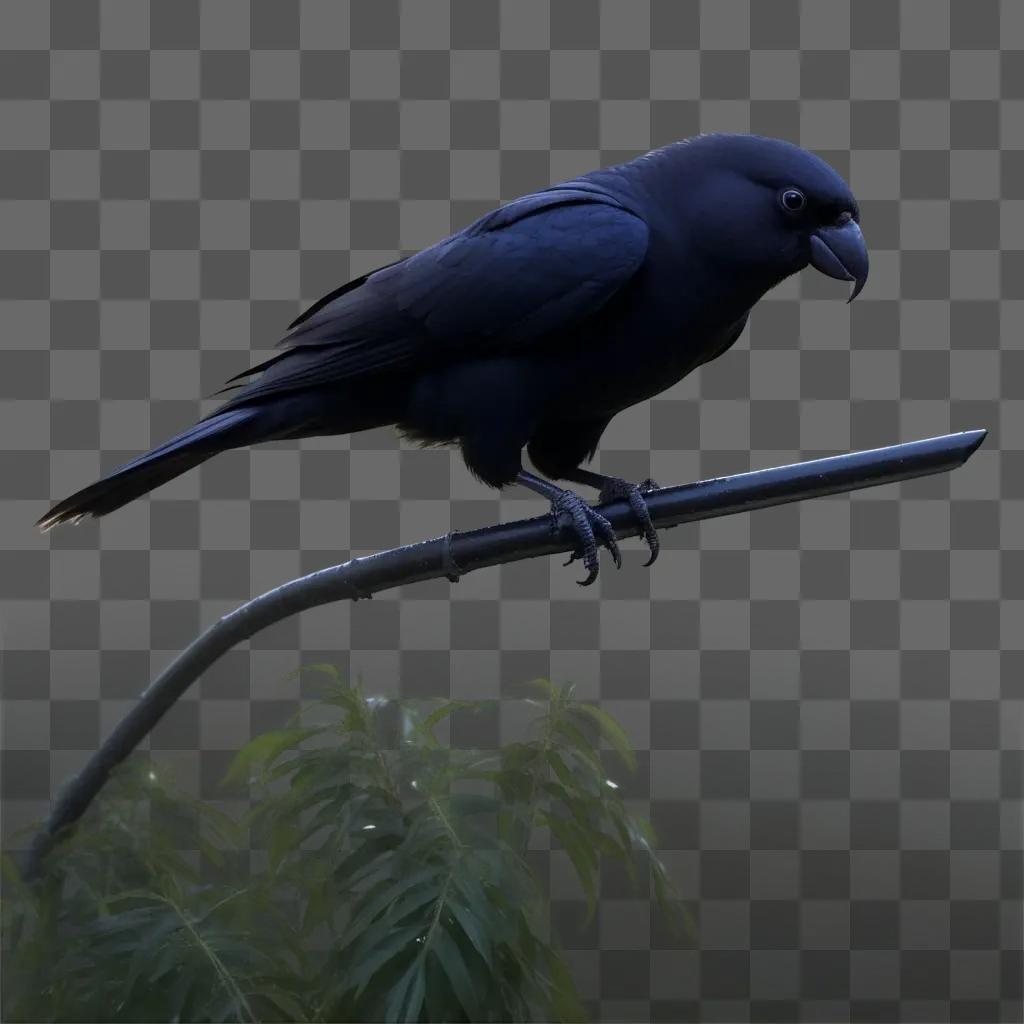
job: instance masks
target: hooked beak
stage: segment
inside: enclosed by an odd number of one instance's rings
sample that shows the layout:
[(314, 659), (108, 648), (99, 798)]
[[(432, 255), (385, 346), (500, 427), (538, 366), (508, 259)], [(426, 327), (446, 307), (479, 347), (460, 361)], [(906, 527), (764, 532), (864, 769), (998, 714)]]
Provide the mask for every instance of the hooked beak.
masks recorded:
[(810, 235), (811, 254), (810, 262), (817, 270), (835, 279), (855, 282), (855, 286), (848, 300), (848, 304), (860, 293), (868, 277), (869, 264), (867, 247), (859, 225), (849, 214), (844, 214), (845, 219), (837, 225), (820, 228)]

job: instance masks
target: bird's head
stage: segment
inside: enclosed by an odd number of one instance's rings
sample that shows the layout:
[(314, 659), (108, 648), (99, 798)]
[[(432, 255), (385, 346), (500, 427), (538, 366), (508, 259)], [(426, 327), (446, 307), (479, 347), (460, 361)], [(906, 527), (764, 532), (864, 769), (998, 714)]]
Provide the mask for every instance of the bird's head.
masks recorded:
[(680, 145), (689, 166), (699, 168), (688, 209), (696, 219), (699, 230), (694, 235), (709, 255), (740, 273), (746, 272), (769, 281), (769, 287), (809, 265), (832, 278), (855, 282), (849, 301), (857, 296), (867, 280), (869, 264), (867, 248), (859, 224), (859, 207), (846, 182), (825, 160), (790, 142), (756, 135), (715, 133), (695, 137)]

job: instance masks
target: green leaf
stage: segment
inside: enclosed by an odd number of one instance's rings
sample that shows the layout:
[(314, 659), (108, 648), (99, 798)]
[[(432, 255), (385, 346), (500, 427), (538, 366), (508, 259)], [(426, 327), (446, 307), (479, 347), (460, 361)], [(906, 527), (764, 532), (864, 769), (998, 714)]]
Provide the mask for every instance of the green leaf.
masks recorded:
[(557, 750), (548, 750), (546, 754), (547, 763), (553, 768), (557, 777), (562, 784), (570, 789), (575, 789), (580, 783)]
[(323, 726), (271, 731), (256, 737), (248, 742), (235, 756), (221, 784), (233, 782), (247, 782), (251, 768), (262, 762), (269, 768), (286, 750), (297, 746), (308, 737), (325, 731)]
[(592, 918), (596, 909), (597, 897), (596, 874), (598, 867), (597, 855), (589, 844), (587, 835), (571, 820), (544, 812), (542, 818), (568, 854), (586, 894), (588, 906), (587, 923)]
[[(470, 906), (465, 905), (457, 898), (450, 897), (446, 905), (474, 948), (489, 968), (493, 969), (491, 943), (486, 930)], [(485, 902), (484, 907), (479, 908), (477, 913), (490, 908)]]
[[(333, 953), (349, 962), (354, 962), (368, 950), (373, 949), (387, 937), (400, 922), (395, 919), (385, 911), (361, 926), (355, 925), (351, 914), (339, 924), (338, 937)], [(411, 925), (411, 921), (405, 923)]]
[(636, 772), (636, 758), (628, 737), (625, 732), (615, 719), (601, 708), (593, 704), (581, 703), (576, 703), (570, 706), (572, 711), (585, 715), (593, 719), (598, 725), (603, 735), (609, 740), (620, 757), (631, 772)]
[(339, 687), (344, 685), (337, 667), (328, 663), (316, 663), (310, 665), (302, 666), (290, 672), (284, 677), (284, 681), (290, 681), (299, 677), (305, 672), (317, 672), (328, 675)]
[(461, 817), (496, 813), (502, 806), (501, 802), (493, 796), (479, 793), (456, 793), (451, 796), (449, 802), (452, 811)]
[(415, 940), (424, 933), (425, 926), (420, 922), (389, 932), (384, 942), (366, 951), (359, 959), (355, 967), (345, 979), (346, 985), (355, 989), (355, 999), (359, 998), (376, 973), (393, 959), (406, 951), (420, 952)]
[(465, 905), (473, 910), (478, 917), (482, 915), (488, 904), (487, 896), (484, 886), (484, 870), (471, 859), (467, 857), (464, 864), (465, 870), (456, 870), (451, 877), (451, 881), (457, 893), (461, 895)]
[(417, 730), (429, 734), (437, 724), (447, 717), (460, 710), (470, 710), (477, 711), (491, 702), (484, 701), (454, 700), (447, 700), (437, 708), (425, 716), (416, 725)]
[(425, 961), (422, 956), (418, 956), (409, 966), (393, 989), (387, 1003), (383, 1018), (387, 1021), (413, 1022), (418, 1019), (425, 995)]
[(320, 892), (312, 891), (306, 899), (300, 928), (303, 934), (307, 935), (316, 930), (319, 926), (328, 924), (332, 919), (335, 912), (335, 908), (328, 897), (325, 884)]
[(419, 1019), (433, 1022), (458, 1021), (464, 1019), (453, 990), (436, 957), (430, 956), (426, 961), (425, 1003)]
[(275, 985), (261, 985), (259, 991), (259, 995), (271, 1002), (286, 1015), (284, 1019), (295, 1021), (305, 1021), (310, 1016), (308, 1008), (304, 1005), (299, 996)]
[(462, 953), (448, 932), (444, 927), (439, 927), (434, 931), (430, 953), (437, 959), (450, 983), (455, 994), (469, 1021), (480, 1020), (479, 1004), (480, 1000), (472, 975), (465, 962)]
[(425, 971), (423, 967), (424, 962), (421, 958), (419, 962), (421, 966), (408, 993), (402, 1018), (404, 1022), (414, 1022), (418, 1020), (421, 1013), (425, 992)]
[(656, 842), (656, 838), (654, 834), (653, 828), (647, 819), (639, 816), (634, 816), (631, 820), (635, 830), (648, 847), (652, 845)]
[(199, 849), (204, 858), (205, 858), (218, 867), (223, 867), (225, 860), (222, 850), (216, 844), (212, 843), (201, 835), (198, 840)]
[(552, 726), (552, 733), (563, 737), (568, 740), (575, 755), (596, 774), (603, 775), (603, 771), (595, 752), (595, 747), (580, 729), (574, 724), (563, 718), (558, 718)]
[(302, 836), (300, 828), (282, 822), (272, 827), (268, 849), (268, 858), (270, 866), (272, 872), (276, 872), (287, 855), (300, 847)]
[[(437, 879), (437, 868), (431, 865), (409, 875), (396, 879), (390, 879), (373, 892), (372, 897), (357, 905), (357, 909), (346, 928), (353, 933), (350, 943), (359, 937), (360, 932), (383, 913), (386, 919), (394, 921), (400, 920), (394, 912), (404, 894), (415, 888)], [(428, 892), (437, 891), (435, 887), (428, 887)]]
[(552, 698), (557, 697), (558, 691), (554, 684), (549, 680), (543, 677), (538, 677), (529, 681), (527, 685), (533, 686), (541, 690), (547, 695)]
[(588, 1019), (579, 998), (573, 979), (563, 958), (555, 950), (551, 949), (547, 951), (547, 961), (551, 984), (551, 1009), (555, 1019), (562, 1022), (586, 1022)]
[(389, 849), (381, 850), (372, 843), (365, 842), (338, 864), (334, 874), (339, 883), (350, 889), (366, 884), (368, 888), (393, 871), (392, 863), (395, 858), (395, 852)]

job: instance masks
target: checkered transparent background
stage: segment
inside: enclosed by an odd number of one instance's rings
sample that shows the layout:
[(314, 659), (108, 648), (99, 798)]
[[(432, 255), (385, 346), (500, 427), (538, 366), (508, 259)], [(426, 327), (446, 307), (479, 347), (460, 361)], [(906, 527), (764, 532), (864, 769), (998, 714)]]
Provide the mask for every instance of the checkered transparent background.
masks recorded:
[(494, 743), (517, 729), (523, 684), (537, 675), (575, 682), (623, 723), (641, 754), (627, 795), (655, 821), (662, 852), (701, 921), (700, 947), (668, 939), (618, 871), (607, 872), (597, 922), (583, 929), (581, 896), (563, 852), (536, 849), (583, 994), (598, 1020), (1020, 1021), (1024, 670), (1024, 3), (1004, 0), (301, 0), (7, 0), (0, 8), (0, 635), (3, 646), (3, 833), (45, 813), (53, 790), (86, 759), (159, 669), (221, 613), (292, 576), (384, 547), (544, 511), (535, 495), (483, 490), (448, 451), (415, 451), (386, 430), (229, 452), (103, 520), (38, 536), (31, 524), (50, 504), (212, 410), (209, 394), (271, 346), (300, 307), (352, 276), (427, 245), (519, 194), (704, 130), (750, 131), (788, 138), (820, 153), (852, 182), (872, 255), (871, 282), (850, 307), (844, 286), (808, 271), (768, 295), (734, 349), (660, 397), (620, 415), (604, 437), (598, 469), (671, 483), (976, 427), (989, 428), (987, 444), (956, 474), (686, 526), (664, 534), (661, 560), (647, 571), (639, 541), (586, 592), (558, 559), (532, 561), (316, 610), (267, 631), (221, 660), (155, 729), (148, 744), (211, 801), (231, 755), (251, 734), (280, 725), (312, 684), (282, 678), (299, 664), (330, 660), (377, 692), (510, 698), (497, 714), (459, 725), (458, 743)]

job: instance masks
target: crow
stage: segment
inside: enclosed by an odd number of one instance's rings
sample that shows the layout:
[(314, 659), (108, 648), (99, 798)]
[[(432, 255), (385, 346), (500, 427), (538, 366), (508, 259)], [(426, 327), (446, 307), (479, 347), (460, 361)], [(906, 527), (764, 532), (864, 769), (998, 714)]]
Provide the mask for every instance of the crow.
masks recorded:
[[(574, 492), (550, 481), (561, 480), (599, 489), (599, 502), (625, 498), (638, 518), (653, 562), (659, 545), (643, 495), (656, 486), (650, 479), (639, 485), (582, 468), (595, 455), (603, 432), (617, 412), (660, 393), (734, 344), (761, 296), (808, 264), (830, 277), (854, 282), (850, 302), (868, 279), (868, 257), (856, 200), (841, 175), (820, 157), (788, 141), (757, 135), (712, 131), (663, 146), (630, 161), (590, 172), (509, 202), (422, 251), (363, 274), (322, 297), (290, 324), (277, 354), (233, 377), (216, 393), (237, 392), (193, 427), (53, 506), (36, 524), (42, 529), (109, 513), (225, 450), (273, 440), (344, 434), (390, 424), (416, 445), (458, 445), (470, 474), (494, 489), (521, 484), (549, 500), (553, 525), (567, 512), (579, 541), (569, 562), (582, 557), (590, 585), (598, 576), (598, 543), (622, 563), (610, 522)], [(540, 475), (523, 469), (523, 449)]]

